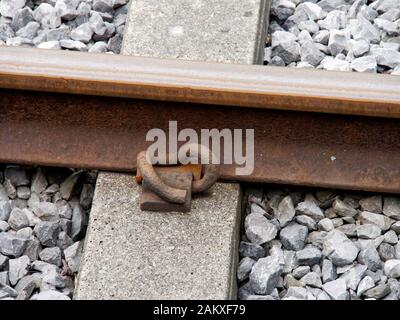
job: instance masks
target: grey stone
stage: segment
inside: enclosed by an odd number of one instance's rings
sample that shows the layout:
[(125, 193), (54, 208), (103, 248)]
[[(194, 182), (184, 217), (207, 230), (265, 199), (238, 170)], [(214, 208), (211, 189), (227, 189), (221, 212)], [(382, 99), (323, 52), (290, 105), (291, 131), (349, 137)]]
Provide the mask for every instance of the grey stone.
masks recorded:
[(388, 284), (390, 287), (391, 291), (388, 295), (383, 298), (383, 300), (399, 300), (400, 294), (400, 283), (398, 280), (391, 278), (392, 279), (388, 279)]
[(59, 247), (53, 247), (51, 248), (46, 248), (42, 250), (39, 254), (40, 259), (45, 262), (46, 262), (59, 266), (61, 266), (62, 262), (61, 260), (62, 256), (61, 255), (61, 251)]
[(396, 259), (400, 259), (400, 240), (395, 247), (395, 257)]
[(306, 240), (306, 243), (311, 244), (321, 249), (323, 248), (323, 243), (325, 238), (327, 234), (327, 232), (323, 231), (314, 231), (309, 234)]
[(265, 253), (264, 248), (259, 245), (253, 243), (241, 241), (239, 247), (239, 253), (241, 257), (249, 257), (257, 260), (258, 259), (262, 257), (264, 257)]
[(16, 193), (16, 189), (14, 185), (12, 183), (8, 178), (6, 178), (3, 184), (6, 192), (7, 194), (10, 199), (15, 199), (17, 194)]
[(372, 288), (375, 287), (375, 283), (373, 279), (369, 276), (365, 276), (360, 282), (357, 289), (357, 296), (360, 297), (367, 291)]
[(276, 1), (272, 1), (271, 8), (271, 15), (274, 16), (280, 20), (285, 20), (291, 16), (292, 16), (295, 10), (296, 6), (294, 3), (288, 0), (278, 0)]
[(377, 214), (368, 212), (366, 211), (362, 211), (364, 212), (359, 213), (359, 218), (362, 224), (374, 224), (384, 231), (385, 231), (391, 228), (390, 227), (395, 221), (392, 219), (381, 214)]
[(37, 217), (30, 209), (26, 208), (22, 209), (22, 210), (25, 214), (28, 220), (29, 224), (30, 227), (34, 227), (37, 223), (41, 222), (40, 218)]
[(36, 216), (40, 218), (41, 220), (46, 221), (58, 221), (60, 216), (59, 217), (59, 213), (57, 205), (53, 203), (49, 202), (40, 202), (36, 210), (35, 211)]
[(47, 268), (44, 272), (42, 279), (44, 281), (41, 283), (47, 287), (61, 288), (65, 288), (65, 279), (59, 274), (58, 269), (54, 268)]
[(345, 50), (347, 46), (347, 42), (349, 38), (348, 34), (346, 31), (340, 30), (331, 30), (328, 45), (328, 47), (330, 51), (333, 56), (336, 56), (341, 53)]
[(30, 196), (30, 191), (29, 187), (25, 186), (21, 186), (17, 188), (17, 196), (19, 199), (28, 200)]
[(398, 243), (398, 237), (394, 230), (388, 230), (384, 235), (384, 239), (383, 241), (390, 244), (394, 245)]
[(384, 199), (383, 214), (389, 217), (389, 218), (393, 218), (397, 220), (400, 220), (400, 200), (399, 198), (389, 197), (385, 197)]
[(357, 236), (362, 239), (374, 239), (380, 236), (381, 234), (381, 228), (374, 224), (364, 224), (357, 227)]
[(8, 257), (1, 254), (0, 255), (0, 270), (2, 270), (6, 269), (6, 268), (8, 265), (9, 258)]
[(100, 35), (104, 35), (107, 30), (106, 26), (100, 14), (96, 12), (92, 12), (91, 16), (89, 20), (89, 24), (91, 28), (94, 33)]
[[(43, 193), (48, 184), (47, 180), (41, 169), (37, 169), (37, 170), (32, 182), (31, 187), (31, 191), (37, 194)], [(48, 41), (61, 40), (59, 39), (49, 39), (49, 31), (47, 34), (47, 39)]]
[(17, 299), (20, 300), (28, 300), (31, 296), (34, 290), (38, 288), (39, 284), (36, 277), (31, 275), (28, 275), (19, 280), (15, 288), (18, 293)]
[(375, 57), (377, 61), (378, 65), (386, 66), (392, 68), (393, 68), (400, 64), (400, 52), (396, 51), (392, 49), (380, 48), (373, 48), (375, 49), (371, 49), (371, 55)]
[(25, 8), (18, 9), (15, 14), (12, 20), (11, 27), (12, 27), (14, 31), (18, 31), (20, 29), (24, 27), (30, 22), (34, 20), (33, 16), (32, 11), (29, 7), (23, 7)]
[(321, 30), (314, 34), (313, 37), (313, 41), (317, 43), (323, 44), (324, 45), (328, 45), (330, 34), (331, 33), (327, 30)]
[(287, 292), (284, 298), (287, 300), (287, 298), (292, 297), (302, 300), (306, 300), (307, 298), (307, 289), (299, 287), (292, 287), (288, 288)]
[(76, 18), (78, 14), (77, 10), (77, 1), (75, 0), (57, 0), (57, 1), (54, 7), (56, 11), (58, 16), (64, 20), (71, 20)]
[(289, 250), (300, 250), (304, 248), (305, 242), (306, 239), (308, 235), (308, 231), (307, 227), (292, 222), (287, 226), (280, 231), (280, 239), (285, 248)]
[(104, 12), (111, 12), (113, 8), (113, 0), (93, 0), (93, 8), (95, 11)]
[[(75, 172), (62, 182), (60, 186), (60, 191), (62, 198), (66, 200), (70, 200), (73, 195), (73, 192), (76, 184), (80, 176), (80, 172)], [(77, 40), (72, 37), (71, 33), (71, 38), (75, 40)], [(62, 42), (61, 40), (61, 45), (63, 46)], [(88, 24), (89, 30), (90, 28)]]
[[(252, 268), (256, 261), (248, 257), (244, 257), (239, 263), (237, 271), (237, 278), (239, 282), (241, 282), (247, 279), (252, 269)], [(76, 271), (74, 272), (77, 272), (78, 268), (76, 268), (75, 269)], [(71, 269), (70, 263), (67, 264), (70, 266)], [(78, 267), (79, 267), (79, 261), (78, 263)]]
[(310, 272), (310, 267), (308, 266), (300, 266), (293, 270), (292, 275), (297, 279), (299, 279), (306, 275), (306, 274)]
[(256, 213), (251, 213), (246, 217), (245, 221), (245, 225), (246, 235), (251, 242), (260, 245), (268, 242), (272, 240), (276, 237), (278, 231), (275, 225), (269, 222), (263, 215)]
[(378, 248), (378, 252), (382, 260), (385, 261), (392, 259), (394, 259), (395, 255), (395, 250), (393, 246), (389, 244), (385, 243), (382, 243)]
[(353, 289), (351, 290), (356, 291), (358, 286), (360, 282), (364, 276), (367, 270), (367, 266), (366, 266), (358, 264), (343, 274), (340, 278), (345, 280), (346, 281), (346, 285), (348, 289)]
[(368, 297), (366, 298), (371, 298), (380, 299), (388, 295), (391, 291), (390, 286), (387, 284), (380, 284), (375, 287), (368, 290), (364, 292), (364, 296)]
[(300, 280), (304, 285), (316, 288), (321, 288), (322, 286), (321, 278), (320, 274), (319, 274), (315, 272), (310, 272), (300, 279)]
[(73, 241), (77, 241), (81, 239), (85, 236), (87, 224), (88, 224), (88, 215), (87, 215), (79, 204), (76, 204), (73, 209), (72, 220), (71, 231), (70, 235)]
[[(352, 39), (347, 42), (347, 50), (352, 52), (354, 56), (354, 57), (358, 57), (362, 56), (367, 53), (370, 49), (370, 45), (369, 42), (363, 39), (355, 40)], [(382, 203), (380, 206), (380, 212), (374, 212), (378, 210), (378, 208), (373, 206), (372, 202), (374, 202), (374, 200), (372, 200), (376, 197), (371, 197), (371, 200), (367, 200), (370, 198), (365, 198), (365, 206), (367, 206), (372, 209), (370, 212), (380, 213), (382, 209)], [(367, 201), (371, 201), (371, 205), (367, 204)], [(365, 211), (369, 211), (367, 209), (363, 209), (363, 206), (360, 207)], [(361, 198), (360, 203), (361, 205), (361, 201), (364, 201)], [(382, 198), (380, 196), (376, 196), (378, 197)]]
[(307, 41), (302, 44), (300, 53), (301, 55), (301, 61), (306, 62), (315, 67), (318, 66), (325, 56), (325, 54), (321, 52), (317, 46), (312, 43), (312, 41)]
[(397, 36), (400, 33), (396, 24), (396, 23), (393, 22), (385, 19), (380, 18), (376, 18), (374, 21), (374, 25), (375, 25), (380, 29), (387, 33), (389, 35)]
[(314, 20), (319, 20), (325, 16), (326, 14), (319, 5), (311, 2), (304, 2), (299, 4), (296, 8), (296, 13), (303, 11), (308, 17), (311, 20), (316, 21)]
[(3, 16), (13, 18), (16, 13), (16, 11), (24, 7), (26, 3), (26, 0), (2, 0), (0, 3), (0, 14)]
[(296, 252), (295, 251), (285, 250), (283, 251), (284, 261), (284, 265), (283, 274), (286, 274), (292, 272), (293, 269), (297, 268), (299, 264), (298, 263), (296, 256)]
[(117, 54), (119, 54), (121, 49), (122, 43), (122, 36), (118, 34), (114, 36), (108, 41), (108, 46), (109, 50)]
[(10, 26), (9, 24), (1, 24), (0, 22), (0, 41), (6, 41), (6, 40), (15, 36), (15, 34), (13, 30)]
[(351, 34), (355, 40), (363, 39), (368, 41), (372, 43), (379, 43), (380, 39), (380, 33), (378, 29), (369, 21), (362, 17), (360, 17), (357, 19), (350, 20), (349, 25), (350, 30)]
[(9, 285), (8, 272), (9, 271), (3, 271), (1, 272), (0, 273), (0, 286), (3, 285)]
[(0, 252), (4, 255), (10, 256), (13, 257), (17, 257), (21, 256), (21, 255), (25, 249), (27, 244), (27, 239), (24, 238), (14, 234), (3, 232), (1, 233), (0, 234)]
[(370, 72), (375, 73), (377, 70), (377, 65), (376, 58), (372, 56), (363, 56), (365, 57), (361, 57), (354, 59), (351, 63), (351, 67), (354, 71), (361, 72)]
[(63, 231), (61, 232), (60, 232), (58, 237), (57, 244), (58, 247), (63, 250), (67, 248), (73, 244), (74, 243), (72, 239), (68, 236), (67, 232)]
[(31, 21), (25, 26), (17, 31), (16, 34), (19, 37), (26, 39), (33, 40), (36, 36), (37, 35), (40, 28), (40, 24), (39, 23), (35, 21)]
[[(72, 30), (70, 35), (72, 40), (79, 41), (84, 43), (88, 43), (91, 39), (93, 35), (93, 31), (91, 28), (89, 23), (84, 23), (79, 26), (73, 30)], [(64, 198), (63, 191), (65, 191), (65, 183), (63, 189), (63, 183), (60, 190), (63, 198), (68, 200), (68, 198)]]
[(296, 252), (297, 262), (298, 260), (299, 265), (305, 265), (312, 266), (320, 262), (322, 256), (321, 252), (318, 248), (311, 246), (306, 246), (305, 248), (301, 250)]
[(305, 21), (301, 21), (298, 25), (297, 27), (301, 30), (303, 31), (304, 30), (308, 31), (311, 34), (313, 34), (319, 31), (319, 26), (316, 22), (309, 20)]
[[(83, 248), (83, 242), (78, 241), (66, 249), (64, 250), (65, 258), (71, 271), (75, 273), (78, 272), (80, 264)], [(241, 276), (247, 270), (246, 267), (251, 269), (250, 264), (254, 261), (253, 259), (246, 257), (241, 260), (241, 261), (245, 261), (241, 269), (239, 264), (238, 274), (237, 272), (238, 277), (239, 279), (239, 269), (241, 272)], [(249, 275), (247, 274), (246, 278)]]
[(357, 234), (357, 225), (355, 224), (349, 223), (351, 224), (345, 224), (336, 228), (338, 230), (342, 232), (348, 237), (355, 237)]
[(297, 42), (293, 41), (289, 42), (283, 42), (273, 48), (272, 53), (275, 56), (279, 56), (285, 63), (286, 64), (290, 64), (290, 63), (299, 61), (301, 58), (300, 46)]
[(10, 228), (9, 224), (5, 221), (0, 221), (0, 232), (5, 232), (9, 230)]
[(35, 300), (71, 300), (69, 297), (58, 291), (54, 290), (49, 290), (41, 292), (36, 296)]
[(94, 45), (89, 48), (88, 52), (91, 53), (103, 53), (107, 52), (108, 48), (108, 44), (102, 41), (99, 41), (94, 44)]
[(249, 278), (251, 287), (255, 293), (260, 294), (270, 294), (277, 285), (281, 274), (283, 269), (282, 265), (279, 263), (279, 259), (270, 256), (268, 257), (259, 259), (254, 265), (250, 274)]
[(357, 246), (361, 249), (364, 249), (369, 247), (372, 246), (376, 248), (378, 248), (382, 243), (384, 239), (384, 236), (380, 236), (374, 239), (358, 239), (357, 243), (356, 241)]
[(390, 8), (392, 9), (380, 15), (380, 18), (390, 21), (395, 21), (399, 19), (400, 17), (400, 9), (396, 8)]
[(309, 231), (312, 231), (317, 229), (317, 224), (311, 217), (304, 215), (297, 215), (295, 219), (297, 223), (298, 223), (307, 227)]
[(62, 48), (67, 49), (79, 51), (87, 51), (87, 47), (83, 42), (71, 40), (60, 40), (60, 44)]
[(289, 196), (285, 196), (279, 204), (277, 209), (275, 213), (275, 216), (278, 220), (282, 228), (288, 225), (288, 223), (292, 221), (295, 215), (295, 210), (293, 202), (291, 197)]
[[(59, 28), (55, 29), (47, 30), (45, 33), (47, 42), (48, 41), (52, 41), (69, 40), (70, 38), (70, 31), (68, 27), (66, 26), (60, 26)], [(35, 191), (31, 188), (32, 192), (35, 192), (39, 194), (45, 190), (48, 184), (47, 180), (43, 180), (46, 179), (42, 172), (36, 174), (35, 178), (32, 183), (32, 187), (34, 186)]]
[(16, 290), (9, 286), (8, 285), (0, 284), (0, 296), (2, 292), (3, 293), (7, 294), (4, 296), (9, 297), (17, 297), (18, 293)]
[[(391, 230), (395, 231), (397, 235), (400, 235), (400, 221), (395, 222), (393, 225), (392, 223)], [(1, 203), (1, 200), (0, 202)], [(0, 205), (1, 207), (1, 204)]]
[(299, 33), (298, 38), (298, 42), (302, 45), (304, 45), (306, 43), (312, 43), (313, 41), (313, 40), (309, 32), (305, 30), (303, 30)]
[(328, 232), (333, 230), (334, 228), (333, 222), (329, 219), (328, 218), (324, 218), (318, 222), (318, 226), (320, 230)]
[(337, 279), (337, 275), (336, 268), (329, 259), (324, 259), (322, 263), (322, 271), (321, 269), (322, 275), (322, 279), (324, 283), (332, 281)]
[(364, 249), (360, 251), (358, 258), (358, 261), (363, 264), (367, 266), (369, 270), (374, 271), (376, 271), (382, 267), (382, 262), (381, 262), (379, 254), (375, 247), (371, 246), (369, 247)]
[(347, 292), (346, 281), (343, 279), (339, 279), (328, 282), (322, 285), (323, 290), (329, 295), (332, 300), (349, 300), (349, 293)]
[(323, 254), (326, 256), (337, 266), (342, 266), (347, 265), (353, 262), (357, 257), (359, 250), (353, 243), (352, 241), (348, 239), (346, 235), (342, 232), (337, 230), (333, 230), (328, 233), (324, 240), (323, 247), (324, 245)]
[(15, 286), (19, 280), (28, 274), (29, 269), (30, 265), (30, 261), (29, 257), (24, 255), (18, 258), (12, 259), (9, 260), (9, 280), (11, 285)]
[(312, 201), (306, 200), (306, 201), (299, 203), (296, 208), (297, 214), (303, 214), (311, 217), (315, 220), (318, 221), (324, 218), (324, 214), (322, 210), (318, 207), (316, 203)]
[(105, 22), (104, 22), (106, 29), (105, 33), (102, 35), (94, 34), (93, 36), (93, 40), (98, 41), (105, 41), (112, 37), (116, 33), (116, 29), (113, 23)]
[(59, 27), (61, 24), (61, 19), (57, 13), (56, 9), (54, 7), (47, 3), (42, 3), (34, 10), (33, 15), (36, 21), (41, 23), (41, 24), (43, 28), (52, 29)]
[(34, 237), (32, 237), (29, 239), (23, 254), (28, 256), (31, 261), (34, 261), (38, 259), (39, 253), (41, 250), (42, 249), (39, 241)]
[(384, 265), (384, 269), (385, 275), (391, 278), (400, 278), (400, 260), (392, 259), (391, 260), (387, 260)]
[(58, 221), (44, 221), (39, 223), (35, 226), (34, 231), (38, 239), (42, 245), (48, 247), (52, 247), (56, 246), (60, 227)]
[(11, 211), (11, 206), (8, 200), (8, 199), (6, 200), (0, 200), (0, 221), (6, 221), (9, 219)]
[(17, 231), (17, 235), (18, 235), (27, 239), (28, 239), (33, 235), (33, 231), (30, 227), (27, 227), (23, 228)]
[(68, 219), (72, 219), (73, 213), (73, 211), (69, 203), (63, 200), (62, 200), (57, 203), (57, 210), (60, 218)]
[(15, 230), (18, 230), (29, 226), (31, 224), (30, 223), (26, 215), (25, 211), (18, 208), (15, 208), (11, 211), (10, 216), (8, 222), (11, 228)]
[(329, 12), (328, 12), (327, 16), (322, 20), (319, 20), (318, 23), (321, 29), (325, 29), (329, 30), (336, 29), (338, 30), (343, 28), (346, 26), (346, 22), (347, 18), (345, 12), (340, 10), (333, 10)]

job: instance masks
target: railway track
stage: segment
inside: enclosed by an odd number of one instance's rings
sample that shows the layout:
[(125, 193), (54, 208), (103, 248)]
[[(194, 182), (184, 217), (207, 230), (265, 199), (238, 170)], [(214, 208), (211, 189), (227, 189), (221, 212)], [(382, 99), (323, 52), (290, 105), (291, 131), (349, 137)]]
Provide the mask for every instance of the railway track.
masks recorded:
[(236, 176), (233, 165), (222, 165), (220, 179), (233, 181), (264, 182), (398, 193), (400, 189), (400, 119), (400, 79), (386, 75), (347, 73), (182, 61), (122, 56), (88, 55), (84, 53), (49, 51), (34, 49), (0, 47), (0, 102), (2, 110), (0, 117), (0, 149), (8, 151), (0, 153), (0, 162), (87, 168), (121, 171), (135, 171), (137, 154), (146, 147), (145, 135), (150, 128), (167, 129), (170, 118), (177, 120), (179, 128), (192, 128), (198, 131), (203, 128), (255, 129), (255, 168), (250, 176)]
[[(400, 255), (400, 200), (389, 193), (400, 193), (400, 77), (386, 75), (400, 72), (394, 51), (399, 49), (393, 38), (396, 14), (382, 13), (388, 9), (383, 0), (364, 2), (343, 0), (343, 6), (335, 8), (327, 1), (214, 0), (205, 6), (199, 1), (165, 0), (136, 0), (129, 10), (126, 0), (79, 3), (76, 22), (66, 11), (51, 32), (71, 31), (71, 39), (55, 40), (36, 38), (30, 45), (46, 48), (120, 53), (124, 55), (93, 54), (1, 46), (26, 43), (18, 38), (0, 38), (0, 221), (0, 298), (60, 299), (205, 298), (253, 300), (317, 300), (400, 299), (399, 263)], [(157, 168), (158, 177), (138, 154), (147, 148), (146, 136), (150, 129), (159, 128), (168, 133), (170, 120), (176, 121), (179, 130), (191, 127), (200, 137), (201, 129), (254, 129), (254, 171), (249, 175), (238, 175), (236, 163), (220, 165), (220, 181), (245, 183), (218, 183), (208, 192), (190, 197), (205, 182), (214, 183), (217, 170), (212, 166), (199, 167), (188, 167), (197, 172), (178, 180), (179, 174), (167, 168)], [(25, 234), (32, 235), (28, 250), (14, 254), (7, 246), (7, 240)], [(0, 29), (10, 34), (19, 21), (0, 0), (1, 11), (10, 17), (0, 17)], [(293, 68), (202, 62), (140, 57), (128, 55), (242, 63), (265, 63)], [(36, 269), (36, 260), (47, 261), (56, 268), (51, 277)], [(348, 31), (352, 38), (351, 50), (341, 42), (349, 19), (353, 19)], [(385, 74), (335, 72), (299, 68), (314, 68), (379, 72)], [(365, 44), (356, 39), (366, 28), (372, 38)], [(37, 279), (25, 274), (15, 275), (21, 262)], [(188, 193), (168, 187), (167, 181), (184, 185)], [(362, 20), (375, 9), (378, 19), (369, 22)], [(35, 289), (19, 292), (24, 281), (29, 281)], [(148, 182), (139, 187), (132, 177), (139, 166), (137, 178)], [(47, 227), (58, 228), (50, 240), (45, 237)], [(33, 25), (44, 25), (43, 17), (33, 15)], [(272, 4), (269, 37), (265, 36), (270, 6)], [(101, 172), (70, 169), (64, 167), (97, 169)], [(141, 208), (174, 213), (142, 212)], [(29, 14), (30, 2), (19, 14)], [(177, 202), (173, 204), (161, 201), (172, 198)], [(58, 286), (45, 284), (59, 279)], [(182, 215), (174, 211), (186, 211), (191, 214)], [(103, 26), (107, 32), (99, 37)]]

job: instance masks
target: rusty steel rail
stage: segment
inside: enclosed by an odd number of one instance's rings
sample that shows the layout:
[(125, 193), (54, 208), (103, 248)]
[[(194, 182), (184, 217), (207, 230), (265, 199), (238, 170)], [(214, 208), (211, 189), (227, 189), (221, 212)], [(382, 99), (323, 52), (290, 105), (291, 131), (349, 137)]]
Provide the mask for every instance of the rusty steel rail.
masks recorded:
[(250, 176), (235, 176), (235, 165), (222, 165), (219, 172), (222, 179), (243, 181), (276, 183), (400, 193), (400, 77), (381, 75), (302, 70), (167, 60), (17, 48), (0, 48), (0, 162), (11, 163), (90, 168), (119, 171), (133, 171), (136, 167), (136, 156), (148, 146), (145, 140), (147, 131), (152, 128), (168, 129), (168, 120), (178, 120), (178, 129), (191, 128), (195, 130), (216, 128), (255, 129), (255, 170)]
[(366, 74), (300, 69), (201, 62), (100, 54), (91, 54), (74, 52), (8, 47), (0, 47), (0, 88), (118, 97), (234, 106), (271, 109), (387, 117), (400, 117), (400, 78), (388, 75)]

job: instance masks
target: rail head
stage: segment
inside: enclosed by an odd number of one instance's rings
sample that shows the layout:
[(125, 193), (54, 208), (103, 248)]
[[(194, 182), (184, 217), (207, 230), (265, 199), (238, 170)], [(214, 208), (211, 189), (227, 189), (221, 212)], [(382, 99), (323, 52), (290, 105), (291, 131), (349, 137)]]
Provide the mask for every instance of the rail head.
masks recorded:
[(240, 65), (126, 56), (120, 55), (95, 54), (14, 47), (0, 47), (0, 88), (104, 96), (209, 104), (243, 107), (301, 111), (397, 118), (400, 118), (400, 77), (390, 75), (298, 69), (277, 67)]

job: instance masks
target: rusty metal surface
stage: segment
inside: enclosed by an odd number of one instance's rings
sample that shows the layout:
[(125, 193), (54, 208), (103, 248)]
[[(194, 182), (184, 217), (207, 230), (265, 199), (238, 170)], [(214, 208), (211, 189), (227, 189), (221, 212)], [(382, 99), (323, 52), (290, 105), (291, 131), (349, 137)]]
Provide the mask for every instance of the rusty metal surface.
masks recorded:
[[(400, 117), (400, 77), (396, 76), (372, 74), (273, 67), (224, 64), (148, 58), (117, 55), (91, 54), (74, 52), (10, 47), (0, 47), (0, 88), (11, 88), (55, 92), (158, 100), (259, 108), (387, 117)], [(197, 109), (204, 108), (199, 105)]]
[(150, 184), (148, 184), (146, 180), (143, 181), (142, 188), (142, 192), (140, 198), (140, 210), (163, 212), (189, 212), (191, 207), (192, 191), (192, 186), (193, 176), (187, 172), (183, 172), (175, 171), (173, 169), (168, 172), (161, 172), (160, 177), (169, 187), (181, 189), (185, 191), (185, 195), (184, 202), (180, 203), (173, 203), (164, 199), (155, 193), (153, 189)]
[(301, 185), (400, 193), (400, 119), (349, 116), (314, 113), (231, 107), (137, 100), (132, 99), (6, 90), (0, 90), (0, 162), (34, 164), (70, 167), (84, 167), (118, 171), (131, 171), (135, 169), (137, 153), (146, 148), (145, 135), (150, 128), (168, 129), (168, 120), (178, 121), (178, 129), (191, 128), (197, 130), (211, 128), (255, 128), (255, 168), (251, 176), (235, 176), (235, 166), (223, 164), (220, 168), (221, 179), (259, 182), (282, 183)]
[[(187, 198), (187, 191), (178, 188), (178, 187), (170, 185), (166, 183), (160, 178), (158, 174), (150, 163), (146, 159), (146, 151), (140, 151), (137, 157), (137, 167), (140, 171), (146, 184), (147, 188), (156, 194), (161, 198), (167, 201), (172, 203), (183, 204)], [(181, 176), (177, 175), (178, 179)]]

